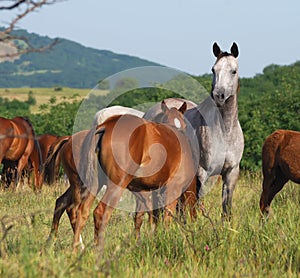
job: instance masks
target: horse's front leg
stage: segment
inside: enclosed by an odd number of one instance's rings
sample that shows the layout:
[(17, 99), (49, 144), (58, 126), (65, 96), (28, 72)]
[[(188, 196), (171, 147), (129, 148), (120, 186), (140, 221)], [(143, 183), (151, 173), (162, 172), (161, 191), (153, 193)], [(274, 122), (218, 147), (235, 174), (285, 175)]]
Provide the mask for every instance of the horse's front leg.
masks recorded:
[(222, 174), (223, 181), (222, 194), (222, 206), (223, 210), (222, 217), (223, 220), (229, 220), (231, 219), (232, 199), (233, 193), (235, 189), (236, 184), (238, 180), (239, 174), (239, 166), (237, 166), (226, 171), (225, 174)]

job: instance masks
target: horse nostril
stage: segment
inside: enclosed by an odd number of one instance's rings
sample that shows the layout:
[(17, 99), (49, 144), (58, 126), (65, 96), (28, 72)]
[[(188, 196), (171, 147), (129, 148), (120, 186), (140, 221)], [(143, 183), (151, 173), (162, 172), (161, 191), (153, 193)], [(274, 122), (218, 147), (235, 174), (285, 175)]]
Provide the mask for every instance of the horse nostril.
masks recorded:
[(226, 96), (222, 93), (220, 96), (221, 99), (223, 100), (225, 97)]

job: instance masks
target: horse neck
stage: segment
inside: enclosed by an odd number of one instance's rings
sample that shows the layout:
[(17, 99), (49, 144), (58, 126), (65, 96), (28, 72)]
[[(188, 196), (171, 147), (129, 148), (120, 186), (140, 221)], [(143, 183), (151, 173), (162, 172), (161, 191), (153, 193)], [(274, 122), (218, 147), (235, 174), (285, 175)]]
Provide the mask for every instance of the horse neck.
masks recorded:
[(238, 109), (237, 94), (236, 94), (231, 97), (228, 100), (223, 106), (219, 108), (223, 121), (226, 132), (230, 132), (236, 126), (238, 122)]

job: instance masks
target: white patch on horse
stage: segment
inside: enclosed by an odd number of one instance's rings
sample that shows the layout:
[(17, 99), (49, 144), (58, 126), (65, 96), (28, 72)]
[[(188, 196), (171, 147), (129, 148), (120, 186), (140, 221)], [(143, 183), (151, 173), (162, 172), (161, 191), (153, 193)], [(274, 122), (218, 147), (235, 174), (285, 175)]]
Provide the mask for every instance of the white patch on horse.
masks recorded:
[(83, 241), (81, 234), (79, 239), (80, 241), (81, 249), (84, 250), (85, 248), (85, 246), (83, 242)]
[(180, 129), (181, 128), (181, 124), (179, 119), (177, 118), (174, 119), (174, 124), (177, 129)]

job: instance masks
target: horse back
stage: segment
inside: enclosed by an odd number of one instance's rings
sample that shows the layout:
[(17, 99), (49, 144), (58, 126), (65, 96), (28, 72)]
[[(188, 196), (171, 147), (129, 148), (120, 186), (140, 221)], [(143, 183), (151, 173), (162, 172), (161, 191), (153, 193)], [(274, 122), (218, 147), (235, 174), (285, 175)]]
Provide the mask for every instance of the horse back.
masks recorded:
[[(158, 124), (146, 121), (143, 119), (128, 115), (127, 116), (115, 117), (110, 119), (98, 127), (102, 134), (101, 138), (100, 155), (100, 162), (108, 176), (115, 184), (119, 183), (123, 175), (130, 176), (134, 179), (130, 186), (137, 190), (138, 185), (150, 187), (156, 188), (165, 184), (174, 177), (174, 175), (180, 168), (181, 176), (184, 176), (183, 166), (193, 170), (192, 162), (192, 155), (187, 138), (182, 133), (167, 125), (163, 124)], [(186, 158), (188, 153), (189, 159)], [(190, 164), (186, 163), (188, 160)]]
[(28, 156), (32, 153), (34, 146), (34, 136), (35, 136), (33, 128), (29, 120), (25, 118), (21, 117), (16, 117), (11, 120), (3, 118), (1, 118), (1, 132), (2, 138), (1, 137), (2, 150), (2, 154), (5, 149), (4, 157), (9, 160), (18, 160), (24, 155)]

